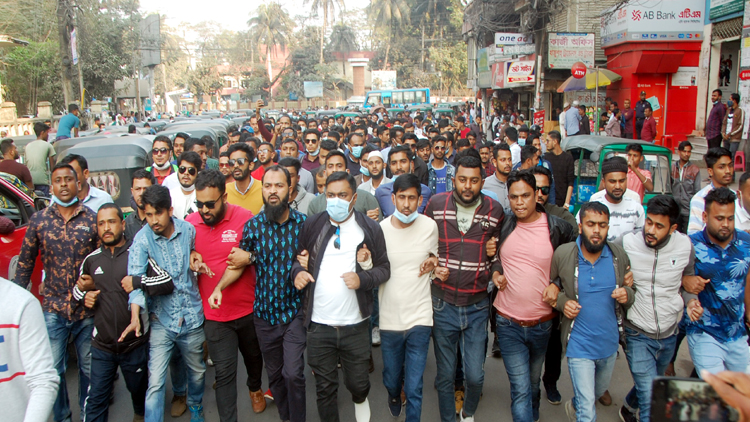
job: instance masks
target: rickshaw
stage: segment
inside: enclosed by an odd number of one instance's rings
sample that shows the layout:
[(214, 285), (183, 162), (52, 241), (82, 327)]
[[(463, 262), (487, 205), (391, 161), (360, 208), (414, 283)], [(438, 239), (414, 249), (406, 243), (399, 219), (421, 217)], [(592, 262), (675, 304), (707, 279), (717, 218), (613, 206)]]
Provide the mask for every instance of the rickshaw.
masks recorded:
[(388, 108), (386, 110), (390, 118), (393, 119), (397, 117), (395, 116), (399, 113), (403, 113), (406, 112), (408, 115), (408, 111), (403, 108)]
[(455, 110), (451, 107), (445, 104), (438, 104), (433, 110), (433, 116), (439, 116), (443, 118), (447, 118), (452, 121), (455, 118), (456, 114)]
[[(135, 134), (131, 135), (120, 133), (111, 133), (106, 132), (102, 133), (83, 137), (69, 138), (54, 142), (53, 146), (57, 155), (60, 156), (67, 150), (76, 145), (86, 142), (103, 139), (124, 137), (133, 136), (145, 136)], [(149, 135), (152, 139), (154, 137)]]
[(337, 115), (337, 114), (342, 112), (338, 109), (330, 109), (326, 110), (322, 109), (317, 111), (316, 110), (315, 116), (316, 120), (320, 120), (324, 118), (333, 117)]
[(562, 149), (571, 153), (575, 161), (575, 181), (573, 193), (570, 203), (573, 208), (573, 214), (577, 213), (583, 203), (588, 202), (592, 194), (598, 191), (602, 183), (601, 166), (604, 160), (617, 156), (627, 159), (626, 147), (631, 144), (640, 144), (643, 148), (643, 159), (640, 168), (651, 172), (654, 188), (653, 192), (646, 192), (643, 199), (643, 206), (653, 197), (660, 194), (671, 194), (671, 166), (672, 152), (667, 148), (639, 140), (626, 140), (622, 138), (590, 135), (579, 135), (565, 138), (560, 145)]
[(225, 130), (213, 127), (202, 125), (188, 125), (184, 126), (177, 126), (159, 134), (169, 137), (173, 142), (176, 134), (181, 132), (195, 138), (200, 138), (207, 135), (212, 137), (215, 140), (214, 145), (214, 157), (218, 157), (220, 147), (224, 145), (228, 140), (228, 136)]
[(432, 111), (433, 107), (429, 104), (417, 104), (419, 105), (409, 106), (407, 110), (410, 112), (419, 111), (423, 113), (425, 113), (428, 111)]
[(115, 203), (121, 207), (125, 213), (133, 212), (130, 202), (131, 177), (133, 173), (148, 166), (152, 163), (151, 156), (152, 140), (146, 137), (121, 137), (89, 141), (73, 146), (60, 155), (60, 160), (65, 156), (71, 154), (79, 154), (87, 159), (89, 170), (89, 176), (88, 180), (91, 185), (103, 190), (111, 195)]

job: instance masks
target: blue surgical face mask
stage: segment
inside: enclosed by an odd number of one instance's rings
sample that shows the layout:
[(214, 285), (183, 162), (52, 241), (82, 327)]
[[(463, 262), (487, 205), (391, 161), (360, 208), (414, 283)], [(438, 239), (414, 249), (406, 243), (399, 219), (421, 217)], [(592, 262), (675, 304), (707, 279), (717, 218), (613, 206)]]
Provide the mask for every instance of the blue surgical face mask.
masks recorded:
[(362, 165), (360, 167), (360, 173), (364, 175), (365, 176), (369, 177), (370, 175), (370, 173), (368, 168)]
[(526, 145), (526, 138), (520, 138), (519, 136), (518, 141), (519, 146), (523, 146), (522, 147)]
[(731, 108), (732, 106), (733, 108), (733, 101), (729, 100), (728, 102), (727, 100), (727, 107)]
[(349, 206), (350, 202), (345, 201), (339, 198), (327, 198), (327, 202), (326, 209), (331, 219), (337, 222), (342, 222), (347, 219), (350, 214)]
[(412, 213), (407, 216), (400, 212), (396, 209), (394, 209), (393, 217), (394, 215), (398, 220), (404, 224), (409, 224), (413, 222), (418, 216), (419, 215), (416, 211)]
[(318, 156), (318, 155), (320, 151), (320, 147), (318, 147), (318, 149), (313, 152), (307, 152), (308, 155), (313, 156), (313, 157)]
[(362, 154), (364, 147), (362, 146), (351, 146), (351, 151), (352, 155), (356, 158), (360, 158)]
[(66, 208), (71, 206), (77, 202), (78, 202), (78, 200), (77, 196), (74, 196), (72, 200), (66, 203), (61, 201), (61, 200), (54, 195), (51, 196), (51, 201), (56, 204)]

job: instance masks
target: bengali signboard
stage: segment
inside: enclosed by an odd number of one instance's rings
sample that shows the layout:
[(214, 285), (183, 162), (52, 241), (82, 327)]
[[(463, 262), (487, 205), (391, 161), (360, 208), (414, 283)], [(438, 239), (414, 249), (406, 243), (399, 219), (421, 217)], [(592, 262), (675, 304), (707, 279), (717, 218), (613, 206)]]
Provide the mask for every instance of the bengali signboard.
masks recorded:
[(555, 69), (571, 69), (576, 62), (581, 62), (590, 67), (594, 67), (595, 49), (595, 34), (591, 33), (548, 33), (548, 67)]
[(505, 63), (505, 83), (506, 87), (533, 85), (535, 82), (535, 61), (510, 61)]
[(602, 13), (600, 22), (601, 32), (601, 43), (603, 47), (610, 46), (632, 41), (643, 42), (703, 41), (703, 33), (705, 13), (705, 0), (640, 0), (609, 9)]
[(491, 64), (516, 56), (530, 55), (535, 53), (535, 46), (532, 35), (526, 35), (518, 33), (495, 33), (495, 44), (491, 55), (490, 62)]
[(744, 5), (744, 0), (711, 0), (710, 3), (709, 18), (713, 20), (730, 14), (743, 11)]
[(505, 87), (505, 77), (504, 79), (505, 71), (505, 62), (497, 63), (492, 65), (492, 73), (491, 88), (496, 89), (500, 89)]

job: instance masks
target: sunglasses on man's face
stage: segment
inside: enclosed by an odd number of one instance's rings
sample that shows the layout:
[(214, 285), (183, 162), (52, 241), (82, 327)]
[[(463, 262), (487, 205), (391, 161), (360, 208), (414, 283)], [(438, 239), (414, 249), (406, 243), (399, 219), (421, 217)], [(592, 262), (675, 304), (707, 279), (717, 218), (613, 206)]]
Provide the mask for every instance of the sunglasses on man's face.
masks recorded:
[(212, 201), (203, 202), (196, 200), (195, 202), (197, 209), (201, 210), (204, 206), (209, 209), (214, 209), (216, 205), (220, 200), (220, 197), (219, 199)]
[(153, 149), (152, 150), (152, 154), (155, 155), (167, 154), (170, 150), (167, 148), (155, 148)]
[(304, 143), (305, 142), (307, 144), (316, 143), (317, 141), (317, 139), (305, 139)]
[(245, 158), (240, 158), (236, 159), (229, 159), (227, 163), (229, 167), (234, 167), (235, 165), (244, 166), (247, 162), (248, 160)]
[(189, 175), (194, 176), (197, 174), (197, 169), (194, 167), (190, 167), (180, 166), (179, 169), (178, 168), (180, 174), (189, 173)]
[(549, 195), (550, 191), (550, 186), (538, 186), (536, 190), (541, 191), (542, 195)]

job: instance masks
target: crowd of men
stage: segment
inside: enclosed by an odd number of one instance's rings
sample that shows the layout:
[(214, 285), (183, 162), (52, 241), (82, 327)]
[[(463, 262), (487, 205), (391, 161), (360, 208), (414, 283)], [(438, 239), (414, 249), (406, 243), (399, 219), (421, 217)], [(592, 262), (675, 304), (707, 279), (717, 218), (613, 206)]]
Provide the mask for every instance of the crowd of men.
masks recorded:
[[(169, 372), (173, 391), (169, 412), (176, 417), (189, 410), (192, 422), (204, 421), (205, 365), (215, 367), (215, 393), (220, 421), (237, 421), (238, 356), (242, 355), (248, 392), (254, 413), (264, 412), (267, 398), (275, 401), (281, 421), (306, 421), (305, 362), (315, 378), (317, 411), (321, 421), (338, 422), (339, 367), (358, 422), (369, 421), (373, 345), (381, 347), (386, 404), (391, 415), (419, 422), (422, 413), (424, 373), (431, 340), (435, 353), (440, 421), (474, 421), (485, 381), (484, 366), (488, 342), (494, 356), (502, 357), (509, 381), (513, 422), (538, 422), (542, 383), (549, 403), (563, 403), (557, 386), (565, 356), (575, 396), (563, 405), (570, 420), (595, 421), (597, 401), (611, 406), (608, 388), (618, 351), (622, 345), (634, 383), (619, 412), (624, 421), (650, 421), (651, 379), (670, 372), (681, 341), (687, 336), (690, 355), (699, 374), (748, 369), (745, 288), (750, 258), (750, 172), (740, 177), (738, 193), (727, 188), (734, 178), (730, 150), (713, 148), (704, 156), (710, 183), (701, 189), (700, 172), (690, 160), (692, 145), (684, 141), (672, 171), (674, 195), (656, 195), (643, 207), (643, 195), (655, 189), (639, 143), (628, 146), (627, 158), (616, 156), (601, 163), (602, 189), (571, 215), (575, 173), (573, 156), (561, 149), (558, 131), (541, 135), (526, 128), (505, 127), (502, 138), (487, 142), (460, 115), (453, 122), (429, 115), (371, 116), (360, 119), (296, 119), (284, 114), (272, 123), (262, 120), (260, 106), (221, 150), (214, 170), (212, 139), (156, 136), (152, 149), (153, 165), (131, 174), (132, 212), (126, 217), (108, 194), (89, 184), (87, 158), (70, 153), (56, 164), (51, 150), (30, 143), (36, 160), (28, 160), (35, 189), (48, 185), (53, 204), (31, 216), (21, 250), (14, 282), (28, 287), (40, 257), (44, 278), (41, 307), (9, 282), (0, 281), (0, 303), (21, 327), (29, 327), (10, 363), (22, 365), (26, 374), (11, 381), (13, 395), (0, 399), (13, 420), (70, 421), (72, 413), (66, 383), (69, 343), (78, 355), (78, 405), (84, 421), (105, 421), (119, 367), (132, 400), (134, 420), (163, 421)], [(1, 164), (18, 155), (3, 141)], [(43, 144), (49, 128), (42, 124), (34, 129)], [(263, 367), (268, 375), (268, 391), (262, 387)], [(49, 162), (52, 171), (36, 173)]]

